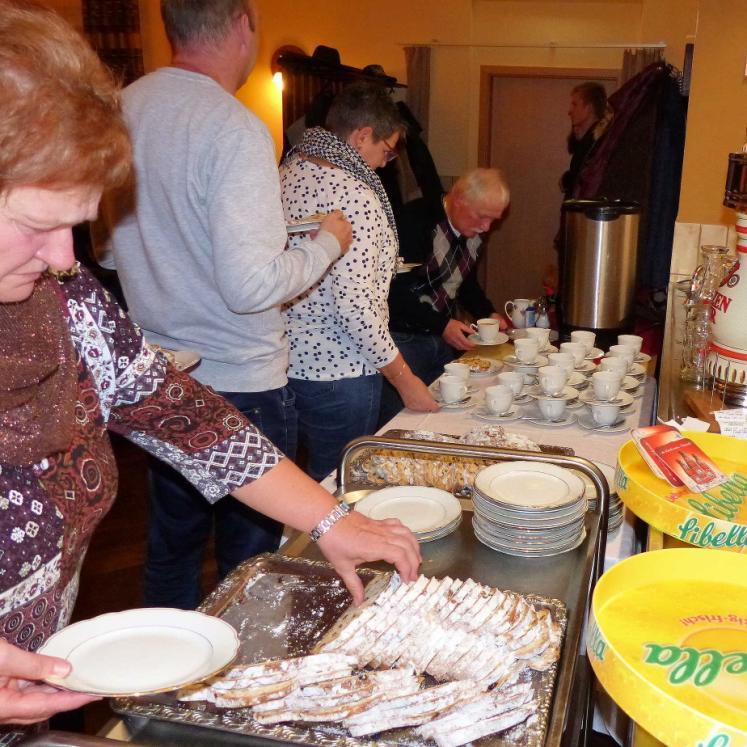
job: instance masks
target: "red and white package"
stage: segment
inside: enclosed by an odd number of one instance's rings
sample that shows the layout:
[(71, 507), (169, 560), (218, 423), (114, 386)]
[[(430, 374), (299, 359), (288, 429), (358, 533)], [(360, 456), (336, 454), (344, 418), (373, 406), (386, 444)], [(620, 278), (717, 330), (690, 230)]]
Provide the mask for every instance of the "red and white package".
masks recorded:
[(725, 482), (728, 478), (698, 446), (671, 426), (660, 425), (634, 429), (631, 434), (642, 456), (655, 474), (675, 487), (685, 486), (692, 492), (703, 492)]

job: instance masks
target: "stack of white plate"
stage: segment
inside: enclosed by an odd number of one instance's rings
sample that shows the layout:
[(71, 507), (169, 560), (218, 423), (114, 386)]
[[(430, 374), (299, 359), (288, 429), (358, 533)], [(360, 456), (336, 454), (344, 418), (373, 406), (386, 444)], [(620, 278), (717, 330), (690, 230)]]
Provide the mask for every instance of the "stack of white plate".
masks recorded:
[(355, 510), (372, 519), (397, 518), (414, 533), (419, 542), (428, 542), (447, 536), (456, 530), (461, 522), (462, 509), (459, 500), (450, 493), (434, 488), (418, 486), (395, 486), (372, 492), (353, 505)]
[[(610, 465), (596, 462), (595, 464), (603, 473), (609, 485), (610, 495), (610, 500), (608, 524), (608, 533), (614, 532), (621, 526), (624, 516), (624, 505), (617, 494), (615, 484), (615, 468)], [(588, 500), (589, 510), (596, 510), (598, 502), (598, 498), (595, 486), (586, 476), (582, 476), (585, 483), (586, 490), (585, 494)]]
[(480, 471), (476, 476), (473, 494), (474, 511), (473, 524), (476, 537), (488, 547), (510, 555), (530, 557), (541, 557), (559, 554), (573, 549), (581, 544), (585, 536), (585, 515), (587, 507), (584, 482), (569, 470), (545, 463), (517, 461), (495, 464)]

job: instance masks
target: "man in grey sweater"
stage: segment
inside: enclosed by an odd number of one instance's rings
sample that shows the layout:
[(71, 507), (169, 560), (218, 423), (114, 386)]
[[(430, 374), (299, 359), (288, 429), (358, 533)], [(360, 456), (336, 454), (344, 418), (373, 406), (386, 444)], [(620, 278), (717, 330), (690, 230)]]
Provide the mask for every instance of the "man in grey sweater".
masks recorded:
[[(171, 64), (138, 80), (123, 92), (123, 109), (133, 140), (136, 186), (128, 198), (117, 200), (120, 215), (111, 233), (111, 244), (131, 316), (143, 329), (148, 340), (167, 348), (196, 350), (203, 359), (192, 375), (230, 400), (282, 450), (292, 458), (296, 447), (296, 415), (286, 378), (288, 347), (279, 306), (314, 284), (350, 244), (352, 228), (339, 211), (325, 218), (317, 235), (288, 250), (273, 142), (265, 125), (233, 96), (254, 66), (258, 41), (256, 10), (252, 0), (162, 0), (162, 14), (173, 52)], [(200, 600), (200, 561), (214, 521), (219, 573), (223, 576), (246, 557), (278, 547), (281, 527), (229, 498), (213, 507), (206, 504), (186, 481), (168, 467), (151, 463), (151, 516), (145, 586), (146, 604), (194, 608)]]

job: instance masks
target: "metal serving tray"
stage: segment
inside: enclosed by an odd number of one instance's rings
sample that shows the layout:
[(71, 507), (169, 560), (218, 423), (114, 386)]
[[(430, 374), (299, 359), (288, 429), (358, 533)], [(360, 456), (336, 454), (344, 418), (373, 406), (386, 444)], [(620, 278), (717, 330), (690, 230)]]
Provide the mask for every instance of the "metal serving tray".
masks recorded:
[[(293, 656), (309, 652), (350, 603), (350, 597), (332, 568), (326, 563), (298, 558), (294, 559), (276, 555), (264, 555), (244, 563), (221, 584), (200, 607), (201, 611), (218, 616), (234, 625), (239, 633), (241, 645), (236, 663), (252, 663), (269, 658)], [(416, 745), (431, 744), (408, 729), (386, 731), (373, 740), (351, 738), (343, 727), (333, 724), (290, 724), (263, 726), (251, 718), (249, 709), (220, 709), (209, 703), (179, 703), (172, 694), (114, 700), (113, 709), (121, 714), (202, 727), (293, 744), (344, 747), (367, 745)], [(525, 672), (522, 676), (531, 679), (536, 695), (537, 715), (528, 722), (479, 743), (496, 747), (520, 744), (536, 747), (544, 744), (557, 668), (556, 663), (546, 672)], [(536, 607), (546, 607), (565, 631), (566, 611), (561, 601), (527, 593), (524, 598)], [(383, 572), (365, 569), (361, 574), (366, 583)]]
[[(498, 461), (541, 461), (581, 471), (591, 479), (600, 494), (599, 509), (586, 513), (586, 539), (576, 550), (548, 558), (515, 558), (492, 550), (475, 540), (470, 521), (463, 521), (458, 530), (445, 538), (421, 545), (422, 573), (430, 577), (470, 578), (491, 586), (521, 593), (533, 602), (550, 606), (566, 629), (553, 690), (547, 690), (549, 711), (543, 724), (544, 738), (514, 730), (478, 741), (480, 745), (542, 745), (552, 747), (579, 744), (579, 736), (591, 714), (591, 690), (585, 678), (589, 668), (579, 656), (587, 606), (597, 577), (603, 566), (610, 492), (604, 475), (588, 460), (566, 455), (377, 437), (365, 437), (349, 443), (341, 458), (337, 481), (343, 493), (357, 488), (350, 480), (350, 464), (361, 450), (391, 449), (411, 454), (429, 454)], [(213, 592), (200, 609), (234, 622), (244, 644), (239, 661), (255, 661), (264, 657), (293, 655), (318, 640), (347, 605), (350, 599), (333, 571), (324, 561), (317, 546), (304, 535), (296, 535), (283, 547), (284, 553), (305, 559), (261, 556), (240, 566)], [(350, 738), (341, 728), (281, 726), (269, 728), (255, 723), (241, 710), (219, 712), (209, 704), (180, 704), (167, 695), (114, 701), (113, 708), (124, 715), (125, 726), (139, 743), (172, 747), (232, 745), (269, 745), (278, 741), (296, 744), (351, 747), (362, 745), (422, 745), (409, 731), (384, 733), (385, 740), (365, 741)], [(358, 570), (365, 583), (386, 568), (380, 565)], [(267, 631), (280, 634), (275, 644), (266, 639)], [(462, 500), (464, 510), (471, 511), (471, 501)], [(255, 627), (265, 636), (255, 639)], [(267, 567), (270, 560), (281, 565)], [(258, 575), (267, 578), (252, 583)]]

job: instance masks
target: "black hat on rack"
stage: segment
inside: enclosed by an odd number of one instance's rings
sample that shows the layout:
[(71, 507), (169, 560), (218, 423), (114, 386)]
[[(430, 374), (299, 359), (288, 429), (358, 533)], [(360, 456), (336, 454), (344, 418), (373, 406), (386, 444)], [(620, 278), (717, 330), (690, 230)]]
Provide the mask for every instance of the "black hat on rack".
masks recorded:
[(337, 66), (341, 65), (341, 59), (339, 51), (335, 48), (322, 45), (318, 45), (314, 50), (311, 57), (316, 61), (329, 66)]

